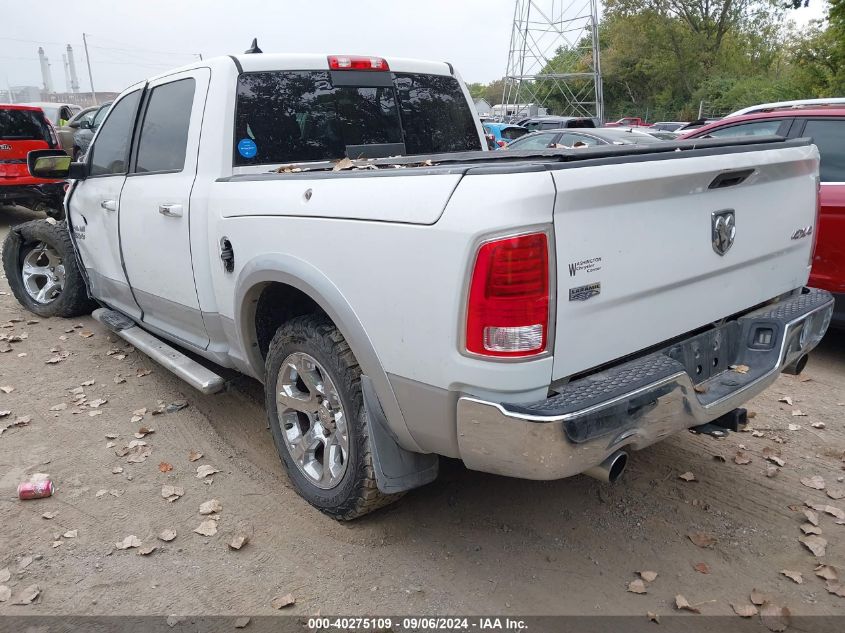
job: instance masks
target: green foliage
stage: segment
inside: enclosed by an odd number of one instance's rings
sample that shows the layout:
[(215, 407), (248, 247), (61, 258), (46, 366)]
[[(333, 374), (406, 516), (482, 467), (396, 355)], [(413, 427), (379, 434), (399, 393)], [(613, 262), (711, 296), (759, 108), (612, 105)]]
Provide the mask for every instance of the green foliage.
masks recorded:
[[(845, 95), (845, 0), (829, 0), (829, 19), (796, 31), (784, 18), (788, 11), (805, 6), (805, 0), (607, 0), (599, 31), (606, 120), (612, 120), (626, 116), (647, 116), (649, 120), (689, 120), (697, 117), (700, 106), (705, 116), (723, 115), (738, 108), (769, 101)], [(545, 69), (544, 73), (585, 72), (591, 68), (591, 50), (586, 39), (571, 49), (560, 49)], [(538, 91), (557, 114), (568, 114), (553, 79), (538, 81)], [(480, 84), (475, 89), (492, 104), (501, 102), (501, 80), (492, 94), (484, 94)], [(577, 93), (577, 82), (569, 85)]]

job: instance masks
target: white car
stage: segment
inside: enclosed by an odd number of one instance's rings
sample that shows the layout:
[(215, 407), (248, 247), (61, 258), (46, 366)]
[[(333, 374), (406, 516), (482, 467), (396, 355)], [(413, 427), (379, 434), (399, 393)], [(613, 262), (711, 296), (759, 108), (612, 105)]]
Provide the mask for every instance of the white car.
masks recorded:
[(774, 110), (797, 109), (803, 109), (815, 107), (830, 106), (836, 106), (840, 107), (845, 105), (845, 98), (816, 98), (812, 99), (808, 99), (766, 103), (744, 108), (728, 114), (725, 118), (749, 114)]
[[(12, 228), (3, 250), (5, 272), (17, 299), (36, 315), (69, 317), (90, 311), (117, 334), (206, 394), (224, 387), (214, 365), (235, 369), (264, 383), (268, 418), (280, 456), (298, 493), (322, 511), (341, 520), (360, 516), (437, 477), (439, 455), (461, 459), (470, 469), (529, 479), (556, 479), (584, 473), (614, 481), (623, 471), (628, 453), (705, 422), (735, 428), (744, 421), (740, 405), (767, 387), (782, 370), (798, 372), (827, 328), (833, 304), (829, 293), (806, 289), (817, 213), (818, 151), (807, 139), (721, 139), (517, 152), (487, 152), (470, 95), (450, 63), (346, 56), (247, 54), (206, 59), (125, 89), (98, 130), (84, 164), (46, 149), (29, 155), (32, 174), (74, 179), (66, 198), (67, 225), (37, 221)], [(199, 364), (180, 348), (207, 360)]]

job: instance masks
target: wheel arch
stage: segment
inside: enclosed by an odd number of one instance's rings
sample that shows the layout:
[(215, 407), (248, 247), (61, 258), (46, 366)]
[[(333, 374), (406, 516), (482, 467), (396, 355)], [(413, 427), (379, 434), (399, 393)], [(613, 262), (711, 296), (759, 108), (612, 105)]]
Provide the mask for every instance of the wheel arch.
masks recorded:
[[(365, 375), (369, 375), (396, 441), (406, 450), (422, 452), (409, 431), (387, 376), (372, 342), (354, 310), (338, 288), (324, 273), (310, 263), (287, 254), (274, 253), (257, 256), (245, 264), (236, 280), (234, 312), (235, 326), (246, 360), (254, 375), (260, 377), (264, 376), (264, 357), (257, 319), (260, 300), (267, 289), (279, 286), (292, 289), (291, 296), (305, 297), (330, 318), (344, 336)], [(283, 287), (277, 291), (284, 293)]]

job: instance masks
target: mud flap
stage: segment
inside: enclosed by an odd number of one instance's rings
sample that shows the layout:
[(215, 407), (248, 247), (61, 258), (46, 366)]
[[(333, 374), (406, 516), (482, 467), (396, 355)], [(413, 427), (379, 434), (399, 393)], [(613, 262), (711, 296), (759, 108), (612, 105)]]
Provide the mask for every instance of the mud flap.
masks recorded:
[(23, 240), (20, 234), (20, 230), (18, 226), (11, 226), (3, 244), (3, 251), (2, 255), (4, 263), (8, 261), (11, 265), (19, 261), (20, 255), (20, 250)]
[(400, 447), (389, 432), (386, 418), (372, 384), (368, 376), (362, 374), (361, 381), (369, 437), (371, 444), (372, 456), (378, 489), (385, 494), (399, 493), (428, 484), (436, 479), (439, 469), (439, 457), (435, 454), (425, 454), (410, 452)]

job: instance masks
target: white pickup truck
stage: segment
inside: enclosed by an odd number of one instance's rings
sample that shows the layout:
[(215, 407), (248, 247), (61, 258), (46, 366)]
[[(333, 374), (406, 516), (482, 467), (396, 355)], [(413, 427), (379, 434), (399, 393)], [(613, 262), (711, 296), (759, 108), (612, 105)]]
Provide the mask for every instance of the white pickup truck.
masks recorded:
[(74, 316), (92, 310), (99, 321), (206, 394), (224, 388), (215, 366), (233, 368), (264, 383), (269, 421), (281, 460), (300, 495), (325, 513), (344, 520), (360, 516), (437, 477), (439, 455), (461, 459), (470, 469), (530, 479), (554, 479), (584, 473), (613, 481), (622, 473), (628, 455), (674, 433), (709, 423), (728, 428), (743, 422), (740, 405), (769, 385), (781, 371), (800, 371), (827, 328), (833, 306), (829, 293), (806, 289), (817, 218), (818, 152), (808, 139), (717, 139), (567, 150), (488, 152), (465, 85), (447, 63), (365, 57), (249, 54), (201, 61), (133, 86), (118, 96), (82, 164), (48, 149), (28, 155), (32, 174), (73, 180), (65, 200), (67, 224), (38, 220), (13, 228), (3, 248), (5, 272), (19, 302), (40, 316)]

